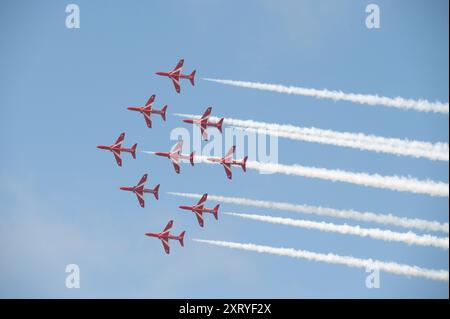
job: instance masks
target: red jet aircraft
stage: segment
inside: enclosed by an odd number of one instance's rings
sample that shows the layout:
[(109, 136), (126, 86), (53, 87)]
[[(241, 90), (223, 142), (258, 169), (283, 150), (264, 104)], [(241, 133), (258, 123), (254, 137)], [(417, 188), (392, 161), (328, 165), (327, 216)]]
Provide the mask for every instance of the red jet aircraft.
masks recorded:
[(162, 116), (163, 121), (166, 121), (166, 117), (167, 105), (166, 105), (160, 110), (153, 109), (153, 103), (155, 99), (155, 95), (152, 95), (144, 106), (131, 106), (126, 109), (139, 112), (144, 116), (147, 125), (150, 129), (152, 126), (151, 114), (158, 114)]
[(246, 164), (248, 157), (249, 156), (246, 156), (240, 161), (233, 160), (233, 155), (235, 152), (236, 145), (233, 145), (223, 158), (208, 158), (209, 161), (219, 163), (224, 167), (226, 174), (229, 179), (232, 179), (232, 175), (231, 166), (234, 165), (241, 166), (244, 172), (246, 172)]
[(131, 153), (132, 157), (136, 160), (136, 151), (137, 143), (135, 144), (130, 148), (123, 148), (122, 145), (123, 141), (125, 137), (125, 133), (122, 133), (119, 137), (114, 144), (108, 146), (102, 145), (97, 146), (97, 148), (111, 151), (114, 155), (117, 163), (120, 166), (122, 166), (122, 160), (120, 154), (122, 152), (126, 152)]
[(175, 170), (178, 175), (180, 173), (180, 169), (179, 160), (182, 159), (189, 159), (190, 162), (193, 167), (194, 165), (194, 160), (195, 152), (193, 152), (189, 154), (182, 154), (183, 139), (176, 144), (174, 146), (170, 152), (154, 152), (155, 155), (169, 158), (172, 162)]
[(216, 127), (222, 134), (222, 126), (224, 118), (222, 118), (217, 122), (210, 122), (209, 119), (212, 109), (212, 107), (208, 107), (202, 116), (198, 119), (184, 119), (183, 122), (197, 125), (200, 127), (201, 133), (204, 140), (208, 140), (207, 126), (208, 127)]
[(192, 206), (180, 206), (178, 207), (185, 210), (189, 210), (196, 214), (197, 219), (200, 226), (203, 227), (204, 225), (203, 213), (209, 213), (213, 214), (216, 220), (218, 219), (218, 210), (220, 206), (220, 204), (216, 205), (215, 207), (210, 209), (204, 207), (204, 204), (207, 199), (208, 194), (204, 194), (200, 200), (199, 199), (198, 203)]
[(170, 235), (170, 231), (173, 225), (173, 220), (170, 220), (167, 225), (162, 232), (158, 233), (145, 233), (146, 236), (159, 238), (161, 241), (163, 245), (165, 251), (168, 255), (170, 253), (170, 249), (169, 242), (170, 239), (179, 241), (181, 246), (183, 247), (184, 245), (184, 239), (185, 231), (181, 232), (179, 236), (176, 236)]
[(147, 180), (147, 174), (144, 174), (139, 182), (136, 186), (128, 187), (129, 186), (120, 187), (121, 190), (134, 192), (136, 195), (141, 207), (144, 208), (145, 206), (144, 193), (152, 193), (158, 201), (159, 196), (158, 195), (160, 184), (156, 185), (153, 189), (148, 189), (144, 188), (145, 184)]
[(185, 59), (181, 59), (173, 70), (169, 72), (156, 72), (157, 75), (169, 77), (173, 82), (175, 89), (177, 93), (180, 93), (180, 89), (181, 87), (180, 83), (180, 79), (189, 79), (189, 80), (194, 87), (195, 84), (194, 79), (196, 71), (195, 69), (190, 75), (181, 74), (181, 70)]

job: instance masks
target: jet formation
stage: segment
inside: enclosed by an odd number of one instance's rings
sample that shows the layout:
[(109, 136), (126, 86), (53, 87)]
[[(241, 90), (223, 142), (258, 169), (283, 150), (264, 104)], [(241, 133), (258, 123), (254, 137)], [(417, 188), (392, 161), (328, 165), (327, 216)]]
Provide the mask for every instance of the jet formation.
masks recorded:
[[(134, 106), (127, 106), (128, 110), (139, 113), (143, 116), (147, 127), (152, 129), (153, 123), (152, 115), (159, 115), (165, 123), (168, 105), (162, 106), (160, 110), (153, 107), (157, 95), (152, 94), (144, 105)], [(171, 162), (176, 173), (180, 174), (181, 169), (180, 164), (183, 161), (188, 161), (193, 167), (195, 163), (195, 151), (188, 154), (182, 153), (183, 145), (183, 140), (179, 140), (170, 151), (164, 152), (151, 152), (155, 155), (168, 158)], [(221, 118), (217, 121), (211, 121), (210, 116), (212, 112), (212, 107), (207, 107), (203, 114), (197, 118), (193, 119), (184, 119), (183, 122), (194, 125), (199, 127), (203, 140), (208, 141), (208, 128), (215, 127), (221, 134), (224, 118)], [(212, 214), (217, 221), (220, 203), (211, 208), (204, 207), (209, 194), (205, 193), (197, 203), (193, 205), (183, 205), (179, 206), (180, 209), (189, 211), (195, 214), (198, 223), (200, 227), (204, 227), (204, 219), (205, 214)], [(145, 208), (145, 200), (144, 195), (151, 193), (158, 201), (160, 184), (158, 184), (152, 188), (145, 188), (147, 181), (148, 175), (146, 172), (135, 186), (123, 186), (118, 189), (136, 194), (140, 207)], [(112, 152), (118, 166), (122, 167), (122, 153), (130, 153), (133, 159), (136, 159), (136, 155), (137, 143), (128, 148), (123, 146), (126, 132), (122, 132), (114, 144), (108, 145), (98, 145), (97, 148)], [(235, 153), (236, 147), (232, 146), (225, 156), (217, 158), (213, 157), (207, 158), (208, 161), (220, 164), (225, 168), (226, 175), (228, 179), (232, 179), (231, 166), (240, 166), (245, 173), (246, 169), (247, 155), (241, 160), (234, 160), (233, 157)], [(195, 77), (196, 71), (194, 70), (189, 74), (182, 74), (181, 72), (185, 59), (181, 59), (173, 70), (166, 72), (156, 72), (157, 75), (167, 77), (172, 80), (176, 92), (181, 93), (181, 79), (188, 79), (193, 86), (195, 86)], [(145, 233), (146, 236), (158, 238), (162, 243), (166, 255), (170, 253), (170, 249), (169, 240), (177, 240), (183, 248), (184, 242), (185, 230), (176, 236), (170, 234), (173, 224), (173, 220), (170, 220), (162, 232), (155, 233), (149, 232)]]

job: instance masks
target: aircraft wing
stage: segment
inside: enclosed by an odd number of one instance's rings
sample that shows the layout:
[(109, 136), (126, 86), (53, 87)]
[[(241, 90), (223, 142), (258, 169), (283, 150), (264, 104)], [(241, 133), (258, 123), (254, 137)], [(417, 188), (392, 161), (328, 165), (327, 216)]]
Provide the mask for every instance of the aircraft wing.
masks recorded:
[(203, 124), (203, 122), (200, 126), (201, 134), (204, 139), (204, 140), (208, 140), (208, 136), (206, 124)]
[(167, 254), (171, 253), (170, 252), (170, 247), (168, 242), (169, 241), (164, 238), (160, 238), (161, 242), (166, 253)]
[(196, 205), (197, 206), (202, 205), (207, 199), (208, 194), (204, 194), (201, 198)]
[(172, 76), (170, 77), (173, 83), (175, 89), (177, 93), (180, 93), (181, 85), (180, 87), (179, 77), (176, 77)]
[(170, 232), (171, 229), (173, 225), (173, 220), (170, 220), (164, 229), (161, 233), (162, 234), (164, 234)]
[(178, 63), (172, 71), (171, 73), (180, 73), (184, 63), (184, 59), (180, 59)]
[(137, 186), (137, 188), (143, 188), (147, 180), (147, 178), (148, 174), (144, 174), (140, 180)]
[(203, 120), (207, 120), (209, 117), (211, 113), (212, 109), (212, 107), (208, 107), (204, 113), (201, 118)]
[(178, 175), (180, 172), (180, 167), (179, 163), (172, 160), (172, 163), (175, 170)]
[(146, 106), (152, 105), (155, 99), (155, 95), (153, 94), (148, 100), (145, 105)]
[(171, 153), (178, 153), (182, 151), (183, 141), (184, 140), (181, 140), (175, 144), (171, 151)]
[(113, 153), (115, 157), (116, 161), (118, 165), (119, 166), (121, 167), (122, 166), (122, 162), (120, 154), (120, 151), (114, 150), (113, 149)]
[(147, 174), (144, 174), (139, 181), (140, 182), (136, 185), (136, 189), (142, 192), (144, 188), (144, 186), (147, 181)]
[(121, 134), (116, 141), (113, 146), (119, 146), (119, 147), (121, 146), (125, 136), (125, 133), (121, 133)]
[(225, 158), (226, 162), (230, 162), (232, 159), (233, 155), (235, 151), (235, 145), (233, 145), (226, 154), (224, 158)]
[(181, 173), (180, 172), (179, 157), (182, 149), (183, 143), (183, 141), (181, 140), (172, 148), (171, 153), (170, 160), (171, 158), (172, 163), (177, 174)]
[(142, 191), (136, 191), (135, 193), (139, 202), (140, 206), (143, 208), (145, 207), (145, 203), (144, 196)]
[(143, 114), (147, 125), (150, 129), (152, 127), (151, 112), (143, 112)]
[(204, 226), (204, 222), (203, 218), (202, 213), (200, 213), (196, 212), (196, 216), (199, 224), (201, 228), (202, 227)]
[(226, 174), (228, 178), (228, 179), (232, 179), (232, 177), (231, 164), (227, 163), (226, 163), (224, 164), (223, 165), (223, 166), (225, 170)]

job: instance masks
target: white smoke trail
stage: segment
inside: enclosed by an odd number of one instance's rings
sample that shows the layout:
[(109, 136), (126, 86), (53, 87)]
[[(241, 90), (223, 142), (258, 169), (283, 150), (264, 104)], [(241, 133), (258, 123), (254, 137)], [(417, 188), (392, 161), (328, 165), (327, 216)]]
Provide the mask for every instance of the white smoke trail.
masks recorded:
[[(411, 140), (406, 140), (394, 138), (388, 138), (372, 135), (368, 135), (360, 133), (340, 132), (315, 128), (298, 127), (291, 125), (284, 125), (272, 123), (259, 122), (251, 120), (244, 120), (229, 118), (225, 118), (224, 123), (228, 125), (243, 128), (247, 131), (278, 136), (291, 139), (353, 148), (364, 150), (421, 158), (422, 157), (434, 160), (449, 161), (449, 147), (448, 143), (441, 142), (435, 143)], [(194, 119), (199, 119), (198, 115), (176, 113), (174, 115)], [(218, 121), (219, 117), (210, 117), (210, 121)]]
[(362, 259), (349, 256), (343, 256), (330, 253), (326, 254), (319, 253), (303, 250), (297, 250), (290, 248), (281, 248), (259, 245), (248, 243), (246, 244), (233, 242), (197, 239), (192, 239), (194, 241), (211, 245), (256, 252), (309, 260), (328, 263), (345, 265), (350, 267), (378, 269), (387, 272), (399, 275), (418, 277), (435, 280), (448, 282), (449, 278), (448, 270), (439, 270), (423, 268), (404, 264), (400, 264), (393, 262), (386, 262), (370, 259)]
[(247, 161), (247, 168), (257, 170), (261, 172), (280, 173), (288, 175), (293, 175), (336, 181), (345, 182), (369, 187), (373, 187), (405, 192), (409, 192), (434, 196), (448, 197), (449, 193), (449, 185), (445, 183), (428, 180), (420, 180), (413, 178), (398, 176), (385, 176), (377, 174), (357, 173), (340, 170), (301, 166), (299, 165), (288, 165), (267, 163), (263, 163), (255, 161)]
[(436, 113), (449, 114), (449, 103), (435, 102), (431, 102), (427, 100), (419, 99), (421, 100), (405, 99), (401, 97), (392, 98), (375, 95), (362, 94), (346, 93), (340, 91), (322, 90), (299, 87), (287, 86), (254, 82), (241, 81), (217, 79), (203, 78), (203, 80), (234, 86), (275, 92), (289, 94), (293, 94), (313, 97), (318, 98), (331, 99), (335, 101), (343, 100), (361, 104), (372, 105), (380, 105), (402, 109), (406, 110), (409, 109), (425, 112), (432, 112)]
[[(322, 179), (336, 182), (336, 181), (365, 186), (404, 192), (408, 192), (433, 196), (449, 197), (449, 186), (447, 183), (430, 180), (420, 180), (411, 177), (395, 176), (385, 176), (377, 174), (359, 173), (352, 172), (336, 169), (329, 169), (296, 165), (288, 165), (268, 163), (264, 163), (256, 161), (247, 161), (247, 169), (253, 169), (265, 174), (270, 173), (276, 173)], [(199, 155), (195, 157), (196, 162), (211, 164), (219, 164), (207, 160), (207, 157)]]
[(362, 237), (370, 237), (376, 239), (387, 241), (392, 241), (405, 243), (410, 245), (431, 246), (449, 250), (449, 237), (438, 237), (426, 234), (427, 235), (418, 235), (412, 232), (403, 233), (390, 231), (391, 230), (383, 230), (376, 228), (361, 228), (360, 226), (342, 225), (338, 225), (331, 223), (285, 218), (262, 215), (240, 213), (224, 212), (223, 214), (269, 223), (286, 225), (291, 226), (309, 229), (314, 229), (326, 232), (333, 232), (348, 235), (354, 235)]
[[(323, 216), (338, 218), (349, 219), (364, 222), (370, 222), (387, 225), (391, 225), (410, 229), (412, 228), (424, 231), (429, 231), (449, 233), (449, 223), (440, 223), (436, 221), (429, 221), (421, 219), (413, 219), (404, 217), (400, 217), (390, 214), (378, 214), (370, 212), (361, 212), (353, 210), (340, 210), (331, 208), (316, 206), (293, 204), (289, 203), (250, 199), (238, 197), (229, 197), (209, 194), (208, 197), (211, 200), (231, 204), (286, 211)], [(168, 192), (168, 194), (189, 198), (200, 199), (203, 194), (171, 192)]]

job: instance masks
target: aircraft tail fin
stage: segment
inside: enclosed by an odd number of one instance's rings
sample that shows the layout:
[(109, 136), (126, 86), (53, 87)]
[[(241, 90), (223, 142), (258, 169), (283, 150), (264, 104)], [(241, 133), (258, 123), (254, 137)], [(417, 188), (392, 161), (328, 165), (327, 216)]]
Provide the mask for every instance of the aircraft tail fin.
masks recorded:
[(166, 105), (161, 109), (160, 113), (163, 120), (164, 121), (166, 121), (166, 114), (167, 108), (168, 106)]
[(213, 214), (216, 220), (218, 220), (218, 210), (220, 206), (220, 204), (219, 204), (215, 206), (213, 210)]
[(246, 172), (246, 165), (248, 158), (248, 156), (245, 156), (241, 164), (241, 166), (244, 172)]
[(153, 194), (158, 201), (159, 197), (159, 192), (160, 184), (159, 184), (155, 186), (153, 190)]
[(189, 79), (193, 87), (194, 85), (195, 87), (195, 78), (196, 70), (193, 70), (191, 74), (189, 75)]
[(192, 153), (191, 151), (189, 158), (191, 166), (194, 166), (194, 162), (195, 152), (194, 150)]
[(221, 134), (222, 132), (222, 127), (224, 119), (225, 118), (221, 118), (218, 122), (216, 126), (217, 126), (217, 128), (220, 132)]
[(184, 239), (185, 231), (182, 231), (178, 237), (178, 239), (180, 243), (181, 246), (184, 247)]
[(133, 158), (136, 159), (136, 153), (137, 143), (132, 146), (130, 151)]

